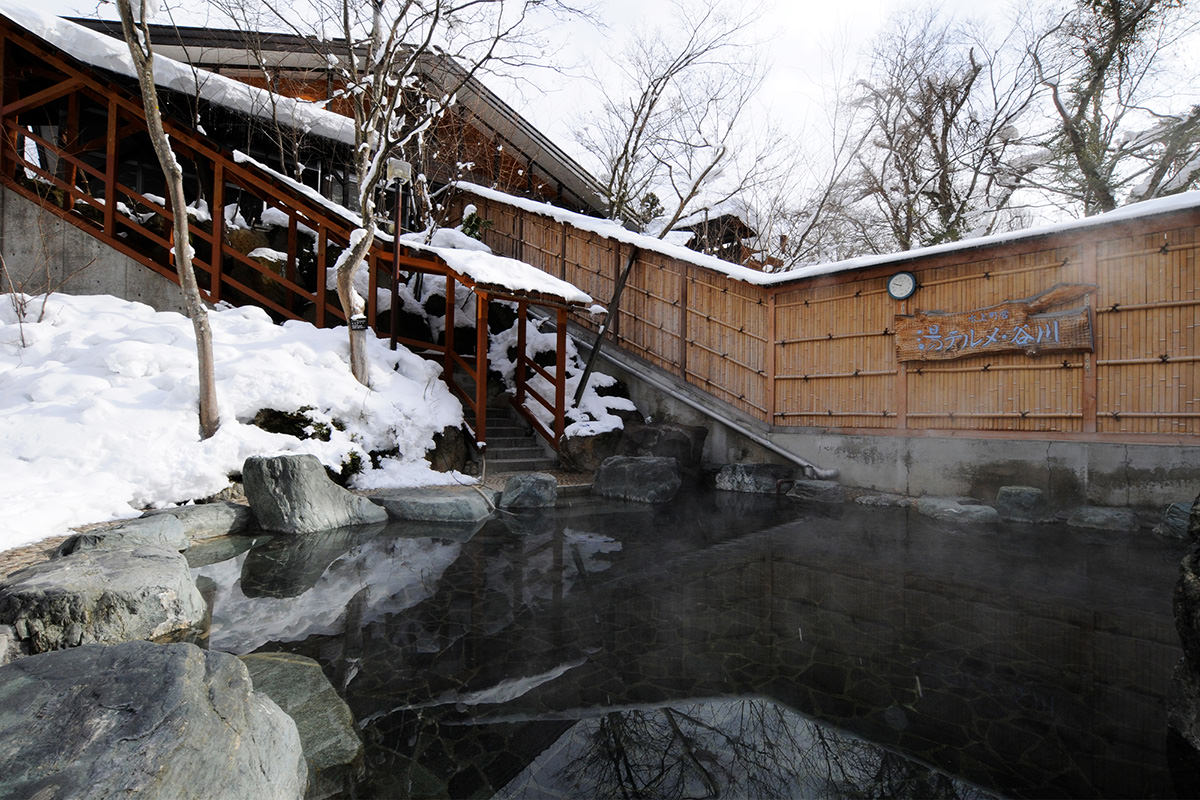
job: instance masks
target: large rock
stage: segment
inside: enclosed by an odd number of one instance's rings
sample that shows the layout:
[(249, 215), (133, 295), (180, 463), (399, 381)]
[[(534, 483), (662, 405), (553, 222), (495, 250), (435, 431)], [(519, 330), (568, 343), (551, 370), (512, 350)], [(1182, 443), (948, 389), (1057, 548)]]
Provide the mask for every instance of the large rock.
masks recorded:
[(302, 798), (305, 792), (306, 768), (295, 723), (266, 696), (253, 690), (245, 665), (229, 654), (205, 651), (189, 644), (154, 645), (143, 641), (110, 646), (88, 646), (21, 659), (0, 669), (0, 797), (43, 798)]
[(1131, 532), (1136, 530), (1139, 525), (1136, 514), (1132, 509), (1113, 507), (1091, 506), (1084, 506), (1074, 509), (1066, 520), (1066, 524), (1070, 527), (1098, 530), (1121, 531)]
[(1173, 612), (1177, 631), (1180, 638), (1186, 660), (1194, 671), (1200, 672), (1200, 552), (1194, 550), (1182, 559), (1180, 565), (1180, 574), (1175, 587), (1173, 598)]
[(679, 462), (673, 457), (663, 457), (613, 456), (604, 461), (595, 475), (592, 492), (601, 496), (648, 503), (666, 502), (674, 498), (682, 485)]
[(775, 494), (780, 491), (781, 482), (790, 482), (795, 478), (796, 470), (794, 466), (765, 463), (749, 463), (747, 464), (727, 464), (720, 469), (715, 478), (715, 489), (723, 491)]
[(262, 529), (282, 533), (309, 533), (335, 528), (387, 521), (387, 512), (366, 498), (345, 490), (329, 479), (320, 461), (312, 455), (286, 455), (270, 457), (251, 457), (244, 462), (243, 481), (250, 506)]
[(370, 493), (371, 499), (385, 509), (385, 514), (393, 519), (430, 522), (476, 522), (492, 515), (495, 507), (495, 493), (490, 490), (468, 486), (433, 486), (378, 491)]
[(143, 518), (168, 517), (176, 519), (182, 524), (189, 541), (197, 541), (224, 536), (242, 534), (256, 526), (254, 515), (248, 505), (225, 501), (150, 510), (144, 513)]
[(1031, 523), (1040, 521), (1046, 514), (1046, 503), (1044, 493), (1040, 488), (1025, 486), (1002, 486), (997, 491), (995, 508), (1003, 520), (1022, 523)]
[(499, 507), (505, 509), (530, 509), (551, 507), (555, 506), (557, 499), (557, 481), (554, 476), (546, 473), (535, 472), (516, 474), (507, 479), (499, 501)]
[(13, 574), (0, 583), (0, 624), (10, 624), (34, 654), (92, 642), (107, 643), (156, 638), (195, 626), (205, 617), (205, 604), (191, 578), (184, 555), (157, 548), (144, 547), (128, 550), (90, 550), (31, 566)]
[(704, 445), (708, 430), (702, 426), (692, 426), (673, 423), (649, 423), (641, 425), (629, 425), (625, 427), (620, 449), (620, 455), (650, 457), (668, 457), (676, 459), (682, 472), (691, 477), (698, 476), (701, 469)]
[(618, 454), (624, 432), (618, 429), (589, 435), (580, 435), (565, 437), (560, 443), (558, 457), (565, 468), (578, 471), (594, 472), (605, 459)]
[(464, 428), (448, 426), (441, 431), (435, 434), (433, 438), (434, 445), (425, 455), (426, 459), (434, 470), (441, 472), (464, 471), (470, 463), (473, 450), (470, 436)]
[(845, 490), (840, 484), (831, 480), (807, 479), (795, 481), (788, 493), (789, 498), (803, 502), (829, 504), (837, 504), (845, 501)]
[(74, 535), (63, 542), (56, 551), (56, 558), (87, 550), (117, 550), (148, 546), (176, 552), (188, 549), (190, 543), (183, 525), (179, 520), (169, 516), (136, 518), (121, 523), (116, 526)]
[(353, 716), (347, 704), (338, 694), (316, 661), (300, 655), (276, 652), (245, 655), (240, 657), (250, 673), (255, 691), (264, 693), (295, 721), (308, 767), (308, 785), (307, 800), (318, 800), (336, 795), (350, 796), (354, 785), (364, 774), (363, 745), (355, 729)]
[(969, 498), (939, 497), (926, 496), (917, 499), (913, 506), (918, 513), (931, 518), (944, 521), (977, 525), (996, 524), (1000, 522), (1000, 516), (996, 509), (990, 506), (977, 503)]
[(1191, 508), (1187, 530), (1188, 538), (1195, 543), (1200, 544), (1200, 496), (1199, 494), (1193, 503)]

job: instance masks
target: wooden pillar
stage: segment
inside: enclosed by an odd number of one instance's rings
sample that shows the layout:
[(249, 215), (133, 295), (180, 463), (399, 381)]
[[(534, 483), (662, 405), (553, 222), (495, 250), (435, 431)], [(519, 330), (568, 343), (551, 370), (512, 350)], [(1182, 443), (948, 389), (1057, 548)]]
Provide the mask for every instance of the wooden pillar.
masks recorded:
[(565, 430), (566, 364), (567, 312), (566, 307), (557, 309), (555, 392), (555, 404), (554, 439), (553, 446), (558, 449)]
[(210, 294), (213, 303), (219, 302), (221, 297), (221, 287), (223, 268), (224, 206), (224, 165), (222, 161), (216, 160), (213, 166), (213, 187), (211, 196), (213, 205), (211, 211), (212, 222), (211, 226), (212, 244), (211, 249)]
[(489, 296), (485, 293), (476, 292), (476, 347), (475, 364), (476, 368), (475, 385), (476, 441), (486, 446), (487, 377), (488, 369), (488, 314)]
[(517, 322), (518, 326), (517, 343), (516, 385), (515, 404), (521, 407), (525, 402), (527, 374), (526, 365), (527, 354), (526, 327), (528, 303), (524, 301), (519, 301)]
[(326, 273), (328, 240), (328, 229), (323, 225), (319, 227), (316, 271), (318, 282), (316, 296), (316, 324), (319, 329), (327, 326), (327, 316), (328, 294)]
[(117, 202), (116, 181), (118, 158), (118, 135), (119, 111), (115, 98), (110, 97), (107, 106), (107, 121), (105, 159), (105, 188), (104, 233), (110, 238), (115, 237), (115, 214)]
[[(286, 278), (293, 283), (299, 283), (297, 268), (298, 247), (297, 222), (294, 211), (288, 214), (289, 220), (288, 226), (287, 253), (285, 272)], [(288, 289), (285, 293), (287, 309), (293, 313), (297, 310), (295, 306), (296, 296), (292, 290)]]
[[(1082, 428), (1084, 433), (1095, 433), (1098, 428), (1098, 397), (1097, 354), (1095, 349), (1092, 351), (1083, 353), (1084, 374), (1082, 380)], [(1081, 270), (1081, 278), (1084, 283), (1098, 284), (1097, 241), (1081, 242), (1080, 247), (1082, 261)], [(1097, 295), (1088, 294), (1085, 302), (1092, 314), (1092, 335), (1094, 348), (1098, 346), (1094, 311)]]
[(687, 372), (688, 350), (689, 341), (688, 334), (688, 312), (689, 295), (688, 290), (690, 279), (689, 266), (685, 264), (681, 266), (680, 310), (681, 308), (680, 329), (681, 346), (679, 360), (680, 375), (686, 383), (688, 379)]
[(770, 426), (774, 426), (776, 418), (776, 383), (778, 346), (776, 327), (776, 292), (768, 289), (767, 302), (767, 336), (765, 360), (766, 364), (766, 387), (767, 395), (766, 402), (767, 416), (766, 423)]
[(445, 285), (446, 312), (445, 316), (443, 341), (444, 345), (444, 379), (449, 383), (453, 383), (454, 363), (453, 357), (454, 345), (454, 327), (455, 293), (455, 280), (447, 269), (443, 274)]

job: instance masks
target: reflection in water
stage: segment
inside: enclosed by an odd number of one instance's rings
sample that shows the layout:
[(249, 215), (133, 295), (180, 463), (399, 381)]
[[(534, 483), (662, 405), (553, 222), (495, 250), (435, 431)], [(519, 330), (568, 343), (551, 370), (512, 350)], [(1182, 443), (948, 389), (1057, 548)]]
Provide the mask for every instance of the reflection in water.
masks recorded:
[(591, 502), (541, 515), (502, 515), (476, 532), (449, 532), (405, 526), (303, 545), (278, 543), (196, 571), (212, 581), (213, 648), (242, 653), (259, 648), (294, 651), (317, 659), (351, 707), (363, 735), (369, 772), (358, 797), (977, 797), (989, 792), (1020, 796), (1165, 796), (1194, 794), (1167, 745), (1163, 696), (1179, 651), (1169, 601), (1183, 544), (1150, 537), (1047, 528), (959, 530), (893, 509), (844, 508), (840, 514), (812, 514), (785, 499), (717, 493), (660, 506)]

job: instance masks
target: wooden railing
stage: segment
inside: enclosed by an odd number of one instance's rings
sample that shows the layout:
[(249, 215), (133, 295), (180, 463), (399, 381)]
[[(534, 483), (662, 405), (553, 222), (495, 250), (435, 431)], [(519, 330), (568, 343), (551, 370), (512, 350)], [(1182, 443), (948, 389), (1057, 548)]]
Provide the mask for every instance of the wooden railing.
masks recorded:
[[(610, 333), (614, 344), (771, 427), (911, 435), (985, 435), (994, 437), (1200, 443), (1200, 206), (1011, 242), (892, 262), (877, 267), (768, 286), (737, 280), (721, 272), (644, 248), (637, 251)], [(897, 316), (920, 310), (966, 311), (1036, 294), (1058, 283), (1094, 284), (1100, 288), (1087, 298), (1095, 317), (1093, 350), (1031, 357), (1023, 353), (983, 355), (942, 362), (899, 361), (895, 341)], [(540, 213), (464, 187), (461, 203), (473, 203), (481, 217), (491, 222), (484, 239), (497, 253), (519, 259), (574, 284), (606, 303), (633, 246), (560, 220), (561, 214)], [(886, 280), (900, 269), (916, 273), (920, 289), (910, 300), (895, 301), (886, 293)]]
[[(164, 183), (149, 145), (143, 109), (131, 92), (0, 17), (0, 183), (142, 265), (176, 282), (173, 210), (160, 195), (143, 187), (160, 188)], [(279, 319), (306, 319), (321, 327), (344, 324), (347, 317), (327, 285), (326, 272), (348, 246), (355, 224), (350, 215), (322, 202), (246, 158), (240, 157), (188, 126), (165, 121), (174, 153), (184, 169), (194, 269), (204, 299), (211, 303), (255, 304)], [(486, 442), (487, 308), (495, 294), (454, 272), (440, 258), (392, 243), (391, 237), (380, 234), (368, 257), (367, 319), (373, 332), (441, 360), (444, 378), (468, 406), (478, 443)], [(398, 308), (398, 286), (415, 272), (441, 276), (447, 285), (447, 326), (443, 342), (400, 338), (395, 312), (386, 321), (379, 310), (378, 289), (391, 290), (394, 308)], [(474, 343), (454, 342), (455, 285), (477, 294), (476, 334)], [(566, 376), (561, 354), (557, 371), (552, 374), (537, 366), (536, 371), (559, 386), (556, 399), (548, 405), (556, 416), (553, 426), (535, 425), (554, 446), (563, 433), (565, 405), (561, 385)], [(517, 393), (535, 395), (526, 382), (531, 362), (523, 347)], [(456, 381), (456, 366), (464, 370), (475, 385), (469, 390)]]

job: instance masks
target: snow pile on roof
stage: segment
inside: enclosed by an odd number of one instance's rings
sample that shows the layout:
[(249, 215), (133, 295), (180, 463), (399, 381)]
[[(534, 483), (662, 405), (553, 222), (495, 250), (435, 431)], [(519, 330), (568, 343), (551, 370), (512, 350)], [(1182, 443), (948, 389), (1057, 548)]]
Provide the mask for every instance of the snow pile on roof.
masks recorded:
[(1178, 211), (1200, 208), (1200, 191), (1193, 191), (1128, 205), (1106, 213), (1086, 218), (889, 254), (865, 256), (836, 262), (803, 266), (786, 272), (768, 273), (741, 266), (648, 236), (626, 230), (617, 223), (558, 208), (545, 203), (515, 196), (477, 185), (461, 182), (456, 186), (465, 192), (545, 216), (586, 231), (715, 271), (746, 283), (765, 286), (779, 285), (807, 278), (872, 267), (928, 256), (1017, 241), (1051, 234), (1077, 231), (1112, 223)]
[(473, 239), (460, 233), (455, 237), (452, 230), (445, 233), (439, 230), (432, 241), (452, 244), (448, 247), (424, 243), (425, 233), (405, 234), (400, 237), (401, 242), (416, 250), (436, 254), (454, 271), (487, 288), (496, 288), (515, 293), (531, 293), (573, 304), (592, 304), (593, 298), (573, 285), (521, 261), (492, 254), (489, 248), (467, 245), (472, 249), (463, 249), (464, 241), (478, 243)]
[[(136, 76), (128, 48), (123, 41), (10, 0), (0, 0), (0, 14), (39, 37), (83, 62), (131, 78)], [(156, 85), (161, 87), (201, 98), (215, 104), (268, 120), (272, 119), (272, 105), (267, 91), (214, 73), (192, 67), (156, 53), (154, 63)], [(353, 120), (326, 110), (311, 102), (279, 96), (277, 100), (279, 119), (290, 120), (297, 129), (350, 145), (354, 143)]]
[(676, 231), (688, 228), (727, 216), (736, 218), (748, 227), (756, 231), (762, 227), (756, 211), (740, 197), (731, 197), (687, 215), (676, 222), (672, 229)]
[[(250, 454), (310, 453), (335, 470), (356, 453), (367, 468), (352, 485), (419, 485), (471, 480), (432, 471), (423, 457), (436, 432), (462, 423), (462, 407), (438, 378), (440, 368), (403, 349), (389, 350), (386, 342), (367, 337), (372, 389), (360, 385), (349, 375), (346, 329), (321, 330), (301, 321), (275, 325), (261, 308), (245, 307), (211, 313), (221, 427), (215, 436), (202, 442), (198, 437), (196, 355), (191, 323), (184, 316), (107, 296), (50, 296), (43, 321), (37, 322), (42, 298), (26, 298), (27, 312), (20, 321), (10, 295), (0, 295), (0, 476), (0, 500), (8, 521), (0, 533), (0, 549), (35, 541), (80, 524), (136, 516), (143, 507), (163, 506), (208, 496), (225, 488)], [(271, 433), (249, 423), (261, 408), (292, 412), (308, 407), (314, 426), (329, 434), (329, 441)], [(367, 452), (394, 449), (400, 454), (371, 470)]]

